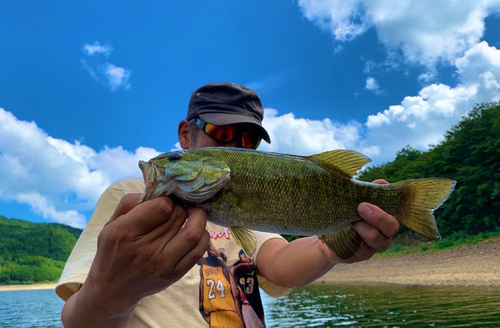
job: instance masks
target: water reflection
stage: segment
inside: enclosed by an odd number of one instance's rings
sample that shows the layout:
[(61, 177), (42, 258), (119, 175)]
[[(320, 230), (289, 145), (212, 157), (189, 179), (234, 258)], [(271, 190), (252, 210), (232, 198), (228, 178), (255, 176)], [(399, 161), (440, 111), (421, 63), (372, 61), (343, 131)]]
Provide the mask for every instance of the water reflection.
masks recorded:
[(346, 326), (375, 327), (400, 327), (404, 326), (417, 327), (500, 327), (500, 289), (459, 288), (424, 288), (393, 286), (368, 286), (352, 287), (324, 285), (314, 285), (303, 288), (293, 290), (286, 298), (274, 299), (264, 295), (267, 322), (269, 327), (329, 327)]

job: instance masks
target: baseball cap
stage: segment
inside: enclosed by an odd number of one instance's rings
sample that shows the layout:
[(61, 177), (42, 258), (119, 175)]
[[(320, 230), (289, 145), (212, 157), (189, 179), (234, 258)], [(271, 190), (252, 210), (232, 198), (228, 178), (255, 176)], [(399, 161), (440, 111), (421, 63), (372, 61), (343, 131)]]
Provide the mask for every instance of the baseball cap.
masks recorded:
[(210, 83), (196, 90), (192, 95), (189, 104), (187, 119), (188, 121), (196, 117), (198, 117), (207, 122), (214, 125), (229, 125), (245, 123), (250, 124), (254, 127), (256, 131), (266, 142), (271, 143), (269, 135), (262, 125), (264, 113), (262, 102), (258, 95), (251, 89), (232, 83)]

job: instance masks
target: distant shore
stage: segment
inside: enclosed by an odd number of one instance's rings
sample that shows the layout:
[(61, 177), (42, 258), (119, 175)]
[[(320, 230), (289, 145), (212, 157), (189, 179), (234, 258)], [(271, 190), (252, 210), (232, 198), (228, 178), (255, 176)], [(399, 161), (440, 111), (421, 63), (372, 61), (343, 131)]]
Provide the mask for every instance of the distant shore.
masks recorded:
[(470, 246), (463, 246), (457, 249), (403, 256), (392, 258), (377, 258), (367, 261), (348, 265), (344, 264), (338, 265), (316, 282), (321, 283), (351, 285), (390, 285), (454, 287), (483, 287), (500, 288), (500, 237)]
[[(336, 266), (315, 283), (350, 285), (386, 285), (423, 286), (454, 287), (481, 287), (500, 288), (500, 237), (471, 246), (463, 246), (457, 249), (403, 256), (392, 258), (376, 258), (368, 261), (352, 264), (341, 264)], [(55, 289), (57, 283), (47, 283), (43, 284), (21, 285), (0, 285), (0, 292), (9, 291), (40, 290)]]
[(38, 290), (53, 290), (58, 285), (55, 283), (46, 283), (42, 284), (36, 284), (16, 285), (0, 285), (0, 292), (17, 291)]

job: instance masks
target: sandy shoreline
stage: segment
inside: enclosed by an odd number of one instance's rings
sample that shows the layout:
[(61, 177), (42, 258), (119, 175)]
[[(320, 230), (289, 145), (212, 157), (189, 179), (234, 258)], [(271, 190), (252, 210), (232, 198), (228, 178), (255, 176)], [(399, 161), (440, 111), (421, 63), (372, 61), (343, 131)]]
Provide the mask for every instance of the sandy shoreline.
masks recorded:
[(464, 246), (452, 250), (404, 256), (395, 258), (381, 259), (373, 259), (364, 262), (347, 265), (338, 265), (317, 281), (317, 283), (361, 285), (389, 285), (456, 287), (481, 287), (500, 288), (500, 237), (471, 246)]
[[(487, 287), (500, 289), (500, 237), (471, 246), (465, 246), (452, 250), (404, 256), (395, 258), (381, 259), (373, 259), (364, 262), (347, 265), (338, 265), (315, 283), (320, 283), (350, 285), (393, 285), (416, 286), (463, 287)], [(0, 292), (5, 291), (40, 290), (55, 289), (57, 283), (47, 284), (19, 285), (0, 285)]]
[(58, 284), (54, 283), (47, 283), (45, 284), (40, 284), (20, 285), (0, 285), (0, 292), (17, 291), (38, 290), (54, 290)]

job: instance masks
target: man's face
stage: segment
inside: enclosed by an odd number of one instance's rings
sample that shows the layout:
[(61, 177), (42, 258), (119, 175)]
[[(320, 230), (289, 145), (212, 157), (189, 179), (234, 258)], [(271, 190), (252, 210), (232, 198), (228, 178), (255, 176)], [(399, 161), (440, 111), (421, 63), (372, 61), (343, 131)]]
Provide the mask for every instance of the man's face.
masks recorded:
[(230, 142), (226, 142), (220, 141), (210, 136), (203, 131), (197, 128), (193, 128), (196, 129), (196, 137), (194, 138), (194, 142), (191, 142), (191, 148), (195, 148), (218, 147), (234, 147), (241, 148), (241, 142), (235, 138)]
[(229, 147), (242, 148), (242, 144), (241, 135), (244, 132), (251, 132), (251, 127), (247, 125), (241, 124), (235, 125), (238, 133), (236, 134), (234, 139), (229, 142), (220, 141), (212, 137), (206, 133), (202, 130), (190, 124), (186, 121), (182, 121), (180, 125), (179, 130), (179, 138), (181, 145), (182, 149), (202, 148), (211, 147)]

